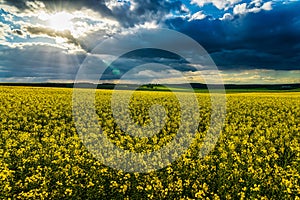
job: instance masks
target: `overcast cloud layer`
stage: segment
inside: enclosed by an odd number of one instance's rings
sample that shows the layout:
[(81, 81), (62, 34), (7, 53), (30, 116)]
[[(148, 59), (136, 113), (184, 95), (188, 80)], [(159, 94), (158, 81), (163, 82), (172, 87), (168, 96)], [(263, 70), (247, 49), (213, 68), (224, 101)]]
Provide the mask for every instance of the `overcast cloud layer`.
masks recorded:
[[(175, 30), (190, 36), (206, 49), (215, 62), (220, 71), (225, 83), (300, 83), (300, 2), (293, 0), (278, 1), (250, 0), (245, 1), (237, 0), (184, 0), (180, 1), (172, 0), (119, 0), (113, 1), (91, 0), (54, 0), (50, 1), (42, 0), (18, 0), (12, 1), (0, 0), (0, 82), (15, 82), (74, 81), (76, 74), (81, 62), (88, 56), (95, 56), (92, 51), (98, 43), (117, 34), (121, 37), (133, 38), (134, 43), (146, 42), (138, 39), (139, 30), (162, 28), (167, 28)], [(160, 71), (149, 69), (136, 73), (150, 78), (156, 74), (168, 81), (176, 83), (177, 70), (190, 77), (189, 81), (196, 82), (202, 80), (190, 65), (177, 56), (172, 55), (165, 52), (146, 51), (136, 55), (128, 54), (119, 59), (116, 65), (107, 70), (104, 79), (112, 82), (135, 65), (152, 62), (164, 64), (172, 67), (176, 70)], [(161, 37), (162, 42), (168, 37)], [(63, 27), (58, 24), (63, 22)]]

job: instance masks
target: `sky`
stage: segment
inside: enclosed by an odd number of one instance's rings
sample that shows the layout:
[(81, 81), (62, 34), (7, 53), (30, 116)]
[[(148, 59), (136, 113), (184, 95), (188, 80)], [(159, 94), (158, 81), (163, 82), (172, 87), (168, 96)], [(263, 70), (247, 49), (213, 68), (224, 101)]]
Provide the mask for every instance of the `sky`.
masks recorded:
[[(117, 35), (119, 41), (127, 41), (131, 46), (144, 43), (143, 38), (138, 38), (141, 32), (154, 31), (162, 28), (177, 31), (190, 37), (203, 47), (208, 54), (213, 60), (224, 83), (229, 84), (265, 84), (300, 83), (300, 0), (245, 0), (152, 0), (82, 0), (0, 0), (0, 82), (74, 82), (81, 64), (99, 57), (98, 53), (94, 51), (98, 44)], [(170, 52), (152, 49), (145, 49), (127, 53), (118, 58), (104, 73), (101, 78), (102, 82), (115, 82), (129, 71), (136, 77), (152, 82), (163, 80), (169, 83), (180, 83), (179, 72), (189, 78), (189, 82), (203, 82), (202, 73), (193, 68), (187, 59)], [(148, 66), (135, 71), (131, 68), (148, 63), (158, 63), (170, 67), (164, 68)], [(158, 38), (163, 42), (169, 38), (165, 35)], [(209, 73), (209, 68), (204, 66), (205, 73)]]

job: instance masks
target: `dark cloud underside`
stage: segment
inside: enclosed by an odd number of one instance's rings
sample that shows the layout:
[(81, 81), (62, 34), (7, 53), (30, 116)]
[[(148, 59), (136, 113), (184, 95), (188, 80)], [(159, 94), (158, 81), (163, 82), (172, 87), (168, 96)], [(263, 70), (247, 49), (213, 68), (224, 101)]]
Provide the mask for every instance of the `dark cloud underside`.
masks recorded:
[[(152, 1), (138, 0), (134, 1), (134, 8), (130, 11), (130, 1), (124, 4), (120, 4), (120, 6), (116, 6), (111, 9), (107, 7), (106, 1), (100, 0), (41, 0), (37, 1), (33, 0), (25, 1), (27, 0), (17, 0), (13, 1), (5, 0), (7, 4), (15, 6), (21, 10), (31, 10), (33, 9), (28, 2), (43, 2), (46, 9), (52, 12), (57, 12), (65, 10), (79, 10), (83, 8), (88, 8), (93, 10), (101, 14), (102, 16), (115, 19), (119, 21), (124, 27), (131, 27), (137, 24), (141, 24), (145, 22), (150, 20), (154, 20), (158, 21), (162, 19), (167, 14), (171, 12), (180, 10), (182, 3), (181, 1), (150, 0)], [(118, 2), (117, 0), (114, 2)]]
[[(1, 4), (11, 5), (0, 9), (0, 66), (1, 78), (28, 77), (35, 77), (46, 80), (63, 79), (73, 80), (81, 63), (87, 56), (100, 56), (92, 50), (99, 44), (116, 33), (121, 33), (123, 47), (133, 47), (145, 42), (138, 37), (144, 27), (147, 32), (150, 28), (157, 27), (174, 29), (193, 38), (208, 51), (222, 73), (230, 73), (227, 80), (234, 81), (234, 74), (252, 82), (249, 70), (256, 73), (254, 78), (265, 76), (265, 80), (274, 80), (280, 76), (277, 72), (284, 74), (286, 81), (290, 76), (294, 76), (293, 82), (299, 82), (297, 76), (300, 69), (300, 1), (293, 1), (289, 0), (268, 2), (267, 0), (257, 1), (252, 0), (240, 1), (223, 1), (206, 0), (206, 4), (202, 6), (200, 1), (192, 5), (190, 1), (167, 0), (118, 0), (112, 1), (98, 0), (0, 0)], [(189, 64), (179, 57), (170, 53), (151, 49), (141, 51), (130, 52), (122, 56), (109, 67), (103, 78), (107, 80), (118, 78), (135, 66), (153, 62), (167, 65), (184, 73), (193, 72)], [(72, 27), (64, 31), (51, 26), (47, 18), (43, 19), (38, 16), (41, 10), (52, 18), (54, 13), (64, 11), (73, 17), (70, 23)], [(168, 35), (161, 35), (158, 42), (172, 41), (172, 37)], [(174, 40), (174, 45), (182, 45), (179, 41)], [(113, 51), (114, 45), (106, 47)], [(110, 52), (107, 48), (102, 53)], [(80, 12), (82, 15), (72, 16)], [(75, 31), (74, 26), (80, 27)], [(17, 8), (12, 10), (10, 6)], [(222, 6), (222, 2), (227, 4)], [(150, 69), (149, 74), (153, 73)], [(268, 76), (269, 71), (272, 75)], [(265, 5), (264, 9), (260, 8)]]
[(300, 47), (300, 2), (277, 7), (270, 11), (262, 11), (258, 13), (250, 13), (246, 15), (237, 16), (232, 20), (226, 20), (222, 21), (217, 19), (213, 20), (209, 18), (202, 20), (188, 22), (180, 18), (169, 20), (167, 23), (178, 30), (192, 37), (205, 47), (208, 52), (211, 53), (217, 64), (223, 69), (244, 67), (245, 68), (260, 68), (284, 70), (295, 70), (300, 68)]

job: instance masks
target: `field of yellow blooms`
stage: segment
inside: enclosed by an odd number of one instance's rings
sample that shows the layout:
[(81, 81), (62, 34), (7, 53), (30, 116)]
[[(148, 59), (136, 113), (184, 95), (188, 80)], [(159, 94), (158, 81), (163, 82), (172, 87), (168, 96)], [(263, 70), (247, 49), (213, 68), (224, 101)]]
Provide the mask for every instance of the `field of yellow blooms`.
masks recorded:
[[(95, 158), (88, 150), (79, 137), (74, 122), (72, 112), (72, 89), (16, 87), (0, 87), (0, 199), (300, 199), (300, 93), (243, 93), (227, 95), (227, 105), (226, 118), (222, 133), (214, 149), (205, 158), (199, 158), (198, 151), (201, 145), (201, 141), (210, 123), (210, 99), (208, 94), (197, 94), (200, 111), (200, 116), (197, 141), (176, 161), (164, 168), (150, 173), (129, 173), (108, 167)], [(167, 115), (166, 125), (159, 133), (150, 138), (135, 138), (121, 131), (114, 121), (110, 108), (111, 90), (98, 90), (96, 96), (96, 109), (103, 131), (112, 142), (121, 148), (137, 152), (155, 151), (170, 142), (175, 135), (180, 125), (179, 121), (178, 102), (171, 92), (149, 92), (143, 91), (135, 92), (129, 107), (131, 111), (131, 117), (136, 123), (141, 125), (149, 123), (149, 115), (147, 111), (154, 101), (165, 106)]]

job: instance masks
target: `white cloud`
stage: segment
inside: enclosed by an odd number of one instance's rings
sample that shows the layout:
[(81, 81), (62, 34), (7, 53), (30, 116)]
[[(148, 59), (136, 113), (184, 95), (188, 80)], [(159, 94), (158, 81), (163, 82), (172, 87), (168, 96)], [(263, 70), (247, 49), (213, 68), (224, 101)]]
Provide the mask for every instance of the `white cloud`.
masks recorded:
[(239, 4), (234, 7), (233, 12), (235, 14), (242, 14), (247, 13), (247, 3), (241, 3), (243, 4)]
[(260, 7), (264, 10), (272, 10), (272, 2), (271, 1), (269, 2), (264, 3), (262, 7)]
[(218, 19), (222, 20), (232, 20), (233, 18), (232, 14), (228, 13), (226, 13), (223, 15), (224, 16)]
[(199, 20), (203, 20), (202, 19), (206, 18), (206, 15), (202, 13), (204, 12), (200, 11), (195, 13), (190, 17), (191, 18), (187, 21)]
[(1, 8), (6, 11), (12, 13), (16, 13), (20, 11), (16, 8), (16, 7), (5, 4), (0, 1)]
[[(68, 31), (55, 30), (50, 22), (53, 15), (51, 12), (42, 9), (31, 12), (23, 12), (21, 13), (17, 12), (13, 14), (9, 13), (14, 7), (6, 7), (8, 13), (3, 13), (1, 17), (5, 18), (5, 22), (0, 22), (0, 38), (1, 44), (11, 47), (11, 48), (24, 46), (30, 43), (37, 44), (37, 43), (54, 46), (55, 45), (63, 50), (72, 51), (82, 51), (85, 47), (89, 49), (95, 44), (105, 37), (116, 33), (122, 30), (118, 21), (113, 19), (102, 17), (97, 13), (89, 9), (84, 8), (73, 12), (71, 11), (67, 12), (68, 20), (70, 26)], [(156, 24), (151, 22), (140, 25), (145, 28), (155, 28)], [(43, 7), (42, 3), (36, 2), (32, 3), (29, 2), (27, 6), (36, 7)], [(28, 32), (28, 27), (31, 31), (34, 27), (35, 30), (40, 29), (40, 31)], [(102, 35), (94, 34), (95, 32), (103, 34)], [(82, 43), (85, 46), (81, 46)]]
[(250, 4), (250, 5), (254, 5), (256, 7), (260, 7), (262, 3), (262, 0), (252, 0)]
[(0, 42), (1, 40), (5, 41), (5, 37), (8, 36), (7, 33), (10, 32), (10, 28), (9, 25), (5, 24), (1, 22), (0, 23)]
[(226, 10), (236, 4), (240, 2), (242, 0), (192, 0), (191, 3), (192, 4), (196, 4), (201, 7), (202, 7), (207, 4), (212, 4), (216, 7), (221, 10), (225, 9)]
[(151, 21), (153, 22), (146, 22), (142, 24), (138, 25), (136, 25), (136, 27), (144, 29), (155, 29), (159, 27), (158, 23), (155, 21)]
[[(261, 1), (252, 1), (248, 6), (247, 3), (244, 3), (236, 5), (233, 10), (233, 14), (238, 15), (236, 14), (241, 14), (253, 13), (257, 13), (263, 10), (270, 11), (268, 10), (272, 10), (272, 2), (270, 1), (265, 3), (261, 5)], [(251, 6), (255, 5), (254, 6), (254, 7)]]
[(131, 8), (129, 9), (132, 10), (136, 7), (137, 4), (133, 1), (132, 2), (126, 1), (106, 1), (105, 4), (110, 10), (112, 10), (116, 8), (124, 6), (129, 6), (129, 4)]
[(252, 12), (254, 13), (259, 12), (262, 10), (272, 10), (272, 1), (266, 2), (264, 4), (262, 0), (252, 0), (249, 4), (245, 3), (237, 4), (240, 2), (242, 2), (242, 0), (191, 0), (191, 4), (195, 4), (199, 6), (200, 7), (202, 7), (207, 4), (212, 4), (217, 8), (220, 10), (227, 10), (230, 8), (234, 7), (234, 14), (243, 14)]
[(288, 71), (267, 70), (265, 69), (252, 69), (254, 70), (229, 71), (231, 70), (221, 72), (221, 75), (225, 84), (276, 84), (295, 83), (299, 83), (300, 81), (299, 75), (300, 71), (300, 70)]
[(181, 11), (188, 13), (191, 11), (183, 4), (181, 6)]
[(222, 83), (221, 77), (218, 72), (219, 71), (213, 70), (191, 71), (181, 72), (183, 71), (178, 71), (173, 69), (169, 69), (153, 70), (153, 67), (152, 69), (134, 70), (135, 69), (129, 70), (131, 71), (124, 76), (127, 77), (119, 80), (111, 80), (108, 82), (123, 83), (132, 83), (143, 84), (150, 83), (171, 84), (194, 83), (220, 84)]
[(119, 34), (122, 35), (129, 35), (133, 34), (133, 35), (137, 33), (141, 30), (157, 29), (158, 28), (161, 26), (157, 21), (148, 21), (150, 22), (145, 22), (142, 24), (137, 24), (133, 27), (129, 28), (124, 28), (120, 29)]
[(31, 8), (33, 10), (38, 10), (42, 8), (45, 8), (45, 4), (43, 2), (37, 1), (26, 1), (26, 3), (25, 3), (27, 7)]

